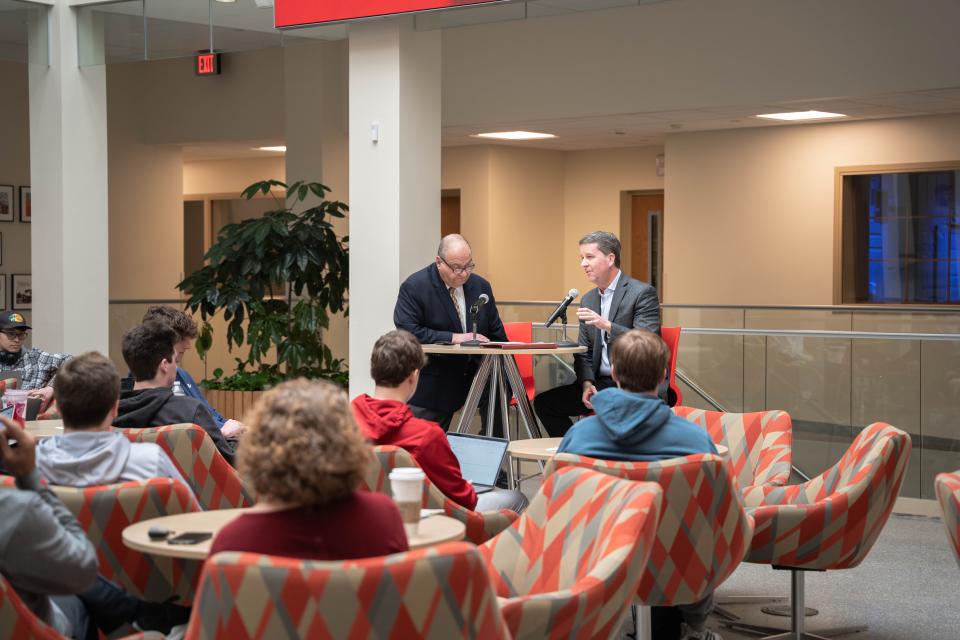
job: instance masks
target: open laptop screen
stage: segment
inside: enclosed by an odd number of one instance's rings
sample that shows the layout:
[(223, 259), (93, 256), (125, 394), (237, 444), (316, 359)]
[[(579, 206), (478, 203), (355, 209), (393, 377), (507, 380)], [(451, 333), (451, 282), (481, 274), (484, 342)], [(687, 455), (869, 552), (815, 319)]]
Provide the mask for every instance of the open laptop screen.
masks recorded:
[(458, 459), (463, 477), (476, 485), (494, 486), (509, 442), (504, 439), (464, 434), (448, 433), (447, 437), (454, 454)]

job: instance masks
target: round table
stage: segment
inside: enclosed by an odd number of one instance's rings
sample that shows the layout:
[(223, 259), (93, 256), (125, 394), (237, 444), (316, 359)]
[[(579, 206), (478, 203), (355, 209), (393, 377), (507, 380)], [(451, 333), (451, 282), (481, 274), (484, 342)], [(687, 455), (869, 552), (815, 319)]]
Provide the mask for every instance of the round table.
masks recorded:
[[(149, 554), (183, 559), (204, 560), (208, 557), (212, 540), (223, 527), (237, 517), (251, 509), (237, 508), (178, 514), (141, 521), (127, 526), (122, 533), (122, 541), (127, 547)], [(408, 540), (409, 547), (413, 550), (450, 541), (462, 540), (465, 536), (465, 527), (464, 523), (444, 515), (432, 515), (421, 520), (418, 533)], [(211, 539), (193, 545), (172, 545), (163, 540), (155, 541), (150, 539), (147, 532), (152, 527), (162, 527), (172, 532), (170, 537), (185, 532), (208, 532), (213, 534)]]
[[(531, 476), (523, 477), (520, 472), (520, 461), (524, 460), (540, 462), (542, 467), (542, 463), (553, 457), (556, 453), (562, 438), (533, 438), (531, 439), (515, 440), (509, 443), (507, 452), (516, 468), (513, 473), (514, 477), (513, 488), (518, 488), (521, 481), (534, 477), (537, 473)], [(725, 459), (729, 457), (729, 448), (723, 445), (715, 444), (719, 456)]]
[(509, 456), (516, 460), (545, 461), (553, 457), (562, 439), (558, 437), (556, 438), (539, 438), (519, 440), (512, 441), (509, 445), (507, 451)]
[(25, 423), (26, 428), (26, 432), (36, 439), (43, 439), (58, 435), (64, 434), (63, 420), (34, 420)]

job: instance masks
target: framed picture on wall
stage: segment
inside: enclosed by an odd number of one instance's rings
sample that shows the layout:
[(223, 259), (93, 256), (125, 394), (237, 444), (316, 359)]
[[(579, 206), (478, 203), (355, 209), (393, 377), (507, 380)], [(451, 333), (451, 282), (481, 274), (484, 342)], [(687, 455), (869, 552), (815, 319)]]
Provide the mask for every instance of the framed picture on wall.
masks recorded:
[(6, 291), (7, 275), (4, 273), (0, 273), (0, 305), (3, 309), (7, 309), (7, 296)]
[(31, 274), (12, 274), (11, 290), (11, 308), (18, 310), (28, 310), (32, 309), (32, 278)]
[(28, 223), (31, 222), (32, 213), (31, 198), (31, 190), (30, 186), (19, 186), (20, 204), (20, 222), (24, 222)]
[(0, 185), (0, 222), (14, 222), (14, 187), (11, 185)]

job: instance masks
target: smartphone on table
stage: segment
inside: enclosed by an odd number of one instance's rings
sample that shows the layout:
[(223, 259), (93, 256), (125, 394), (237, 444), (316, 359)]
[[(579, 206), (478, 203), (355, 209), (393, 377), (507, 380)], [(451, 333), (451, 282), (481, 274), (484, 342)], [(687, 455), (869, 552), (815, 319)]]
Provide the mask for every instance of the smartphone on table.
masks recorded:
[(173, 545), (189, 545), (198, 544), (212, 538), (213, 534), (210, 532), (184, 532), (174, 537), (167, 539), (167, 543)]

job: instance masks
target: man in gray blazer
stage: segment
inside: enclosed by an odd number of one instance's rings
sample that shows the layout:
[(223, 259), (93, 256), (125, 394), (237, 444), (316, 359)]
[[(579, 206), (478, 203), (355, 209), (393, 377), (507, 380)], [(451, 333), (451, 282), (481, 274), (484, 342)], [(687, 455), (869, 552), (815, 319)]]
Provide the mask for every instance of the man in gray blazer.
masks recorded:
[(558, 387), (537, 395), (534, 400), (535, 410), (551, 437), (562, 437), (571, 426), (570, 416), (589, 414), (592, 410), (590, 399), (598, 390), (615, 386), (610, 373), (609, 346), (618, 336), (632, 329), (642, 328), (660, 334), (660, 308), (656, 290), (651, 285), (631, 278), (620, 270), (621, 243), (613, 233), (597, 231), (584, 236), (579, 242), (581, 265), (588, 279), (598, 286), (583, 295), (577, 316), (580, 322), (579, 344), (587, 348), (586, 352), (574, 356), (577, 381), (569, 385)]

